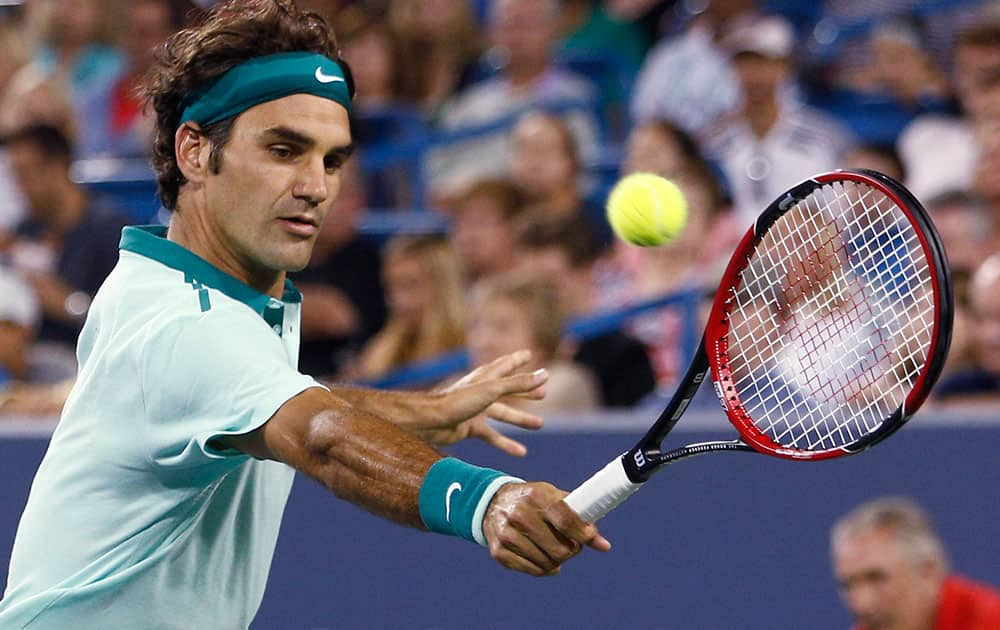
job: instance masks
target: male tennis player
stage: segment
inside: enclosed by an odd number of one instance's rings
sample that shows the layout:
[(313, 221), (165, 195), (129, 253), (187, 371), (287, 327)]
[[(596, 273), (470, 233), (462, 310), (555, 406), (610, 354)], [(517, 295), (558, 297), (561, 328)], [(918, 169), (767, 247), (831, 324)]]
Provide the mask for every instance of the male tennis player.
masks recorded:
[[(95, 298), (78, 345), (80, 374), (32, 487), (14, 545), (7, 590), (0, 606), (0, 627), (41, 629), (246, 628), (259, 606), (294, 468), (318, 480), (338, 495), (393, 521), (478, 541), (504, 566), (536, 575), (552, 574), (584, 544), (604, 551), (610, 544), (562, 503), (563, 492), (545, 483), (527, 483), (441, 455), (396, 423), (445, 443), (476, 433), (512, 449), (474, 418), (503, 395), (534, 393), (544, 384), (545, 373), (514, 374), (526, 356), (510, 356), (469, 377), (455, 390), (438, 396), (327, 389), (296, 370), (300, 297), (284, 273), (306, 266), (319, 227), (337, 194), (339, 168), (350, 153), (350, 76), (337, 60), (333, 36), (317, 16), (299, 13), (290, 0), (241, 0), (219, 5), (201, 26), (177, 33), (164, 47), (148, 89), (158, 119), (154, 165), (163, 204), (174, 212), (168, 229), (125, 228), (119, 262)], [(532, 418), (495, 406), (490, 410), (516, 423), (531, 424)]]

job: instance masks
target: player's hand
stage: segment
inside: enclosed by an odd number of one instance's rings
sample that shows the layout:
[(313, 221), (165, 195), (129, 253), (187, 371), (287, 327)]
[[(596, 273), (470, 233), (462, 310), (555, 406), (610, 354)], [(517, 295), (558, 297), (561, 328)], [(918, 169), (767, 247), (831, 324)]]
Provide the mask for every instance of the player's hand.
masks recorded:
[(493, 558), (505, 567), (537, 576), (555, 575), (560, 571), (561, 565), (580, 551), (584, 545), (600, 551), (608, 551), (611, 546), (609, 541), (600, 535), (595, 525), (584, 522), (562, 499), (568, 494), (546, 482), (513, 483), (503, 486), (490, 503), (483, 521), (483, 531)]
[(539, 429), (543, 422), (541, 418), (508, 404), (511, 397), (538, 399), (544, 397), (544, 385), (549, 376), (543, 369), (532, 372), (521, 371), (531, 360), (530, 351), (522, 350), (501, 357), (490, 363), (475, 369), (450, 386), (435, 393), (435, 413), (431, 414), (433, 419), (423, 425), (410, 428), (428, 442), (441, 445), (450, 444), (469, 437), (480, 439), (511, 455), (522, 456), (528, 451), (523, 443), (503, 435), (488, 423), (489, 418), (527, 429)]

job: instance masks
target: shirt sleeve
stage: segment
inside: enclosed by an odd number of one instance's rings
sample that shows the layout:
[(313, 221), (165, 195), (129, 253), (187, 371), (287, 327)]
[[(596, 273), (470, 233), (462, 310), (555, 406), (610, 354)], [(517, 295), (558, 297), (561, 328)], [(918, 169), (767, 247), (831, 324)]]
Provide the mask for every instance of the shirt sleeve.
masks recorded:
[(213, 308), (204, 313), (179, 318), (155, 329), (142, 346), (138, 369), (145, 409), (142, 446), (155, 466), (181, 469), (218, 465), (225, 467), (238, 464), (248, 456), (238, 451), (224, 448), (215, 441), (222, 436), (249, 433), (266, 423), (284, 403), (310, 387), (322, 387), (311, 377), (298, 373), (282, 341), (256, 313), (240, 305), (232, 308)]

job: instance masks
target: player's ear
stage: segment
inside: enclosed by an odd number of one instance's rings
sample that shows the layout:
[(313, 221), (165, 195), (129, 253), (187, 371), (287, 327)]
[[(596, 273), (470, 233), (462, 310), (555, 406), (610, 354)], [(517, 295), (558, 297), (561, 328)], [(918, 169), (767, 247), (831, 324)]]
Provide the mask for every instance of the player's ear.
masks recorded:
[(192, 122), (186, 122), (179, 127), (175, 134), (175, 153), (179, 169), (188, 182), (199, 183), (204, 179), (209, 170), (209, 159), (211, 144), (198, 125)]

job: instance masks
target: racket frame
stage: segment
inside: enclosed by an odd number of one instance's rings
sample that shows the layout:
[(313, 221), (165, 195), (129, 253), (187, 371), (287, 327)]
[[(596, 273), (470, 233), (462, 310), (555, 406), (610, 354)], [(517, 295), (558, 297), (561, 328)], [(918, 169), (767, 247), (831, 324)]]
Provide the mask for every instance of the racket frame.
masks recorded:
[[(861, 452), (882, 441), (900, 428), (922, 405), (940, 374), (950, 345), (953, 314), (953, 297), (945, 250), (926, 212), (918, 200), (899, 183), (883, 174), (865, 169), (845, 169), (819, 175), (792, 188), (770, 204), (744, 236), (730, 260), (716, 293), (704, 336), (688, 369), (670, 400), (656, 421), (638, 443), (619, 458), (630, 482), (641, 484), (662, 467), (679, 459), (720, 450), (757, 452), (792, 460), (822, 460)], [(736, 289), (740, 272), (744, 269), (758, 243), (777, 220), (815, 190), (825, 185), (844, 180), (860, 183), (879, 190), (892, 200), (913, 225), (925, 253), (937, 302), (928, 358), (912, 389), (899, 407), (875, 429), (848, 446), (812, 451), (783, 447), (759, 431), (742, 404), (726, 361), (728, 324), (727, 303)], [(731, 422), (740, 434), (742, 440), (714, 441), (692, 444), (666, 452), (661, 451), (661, 444), (686, 410), (706, 378), (711, 378), (718, 398)]]

